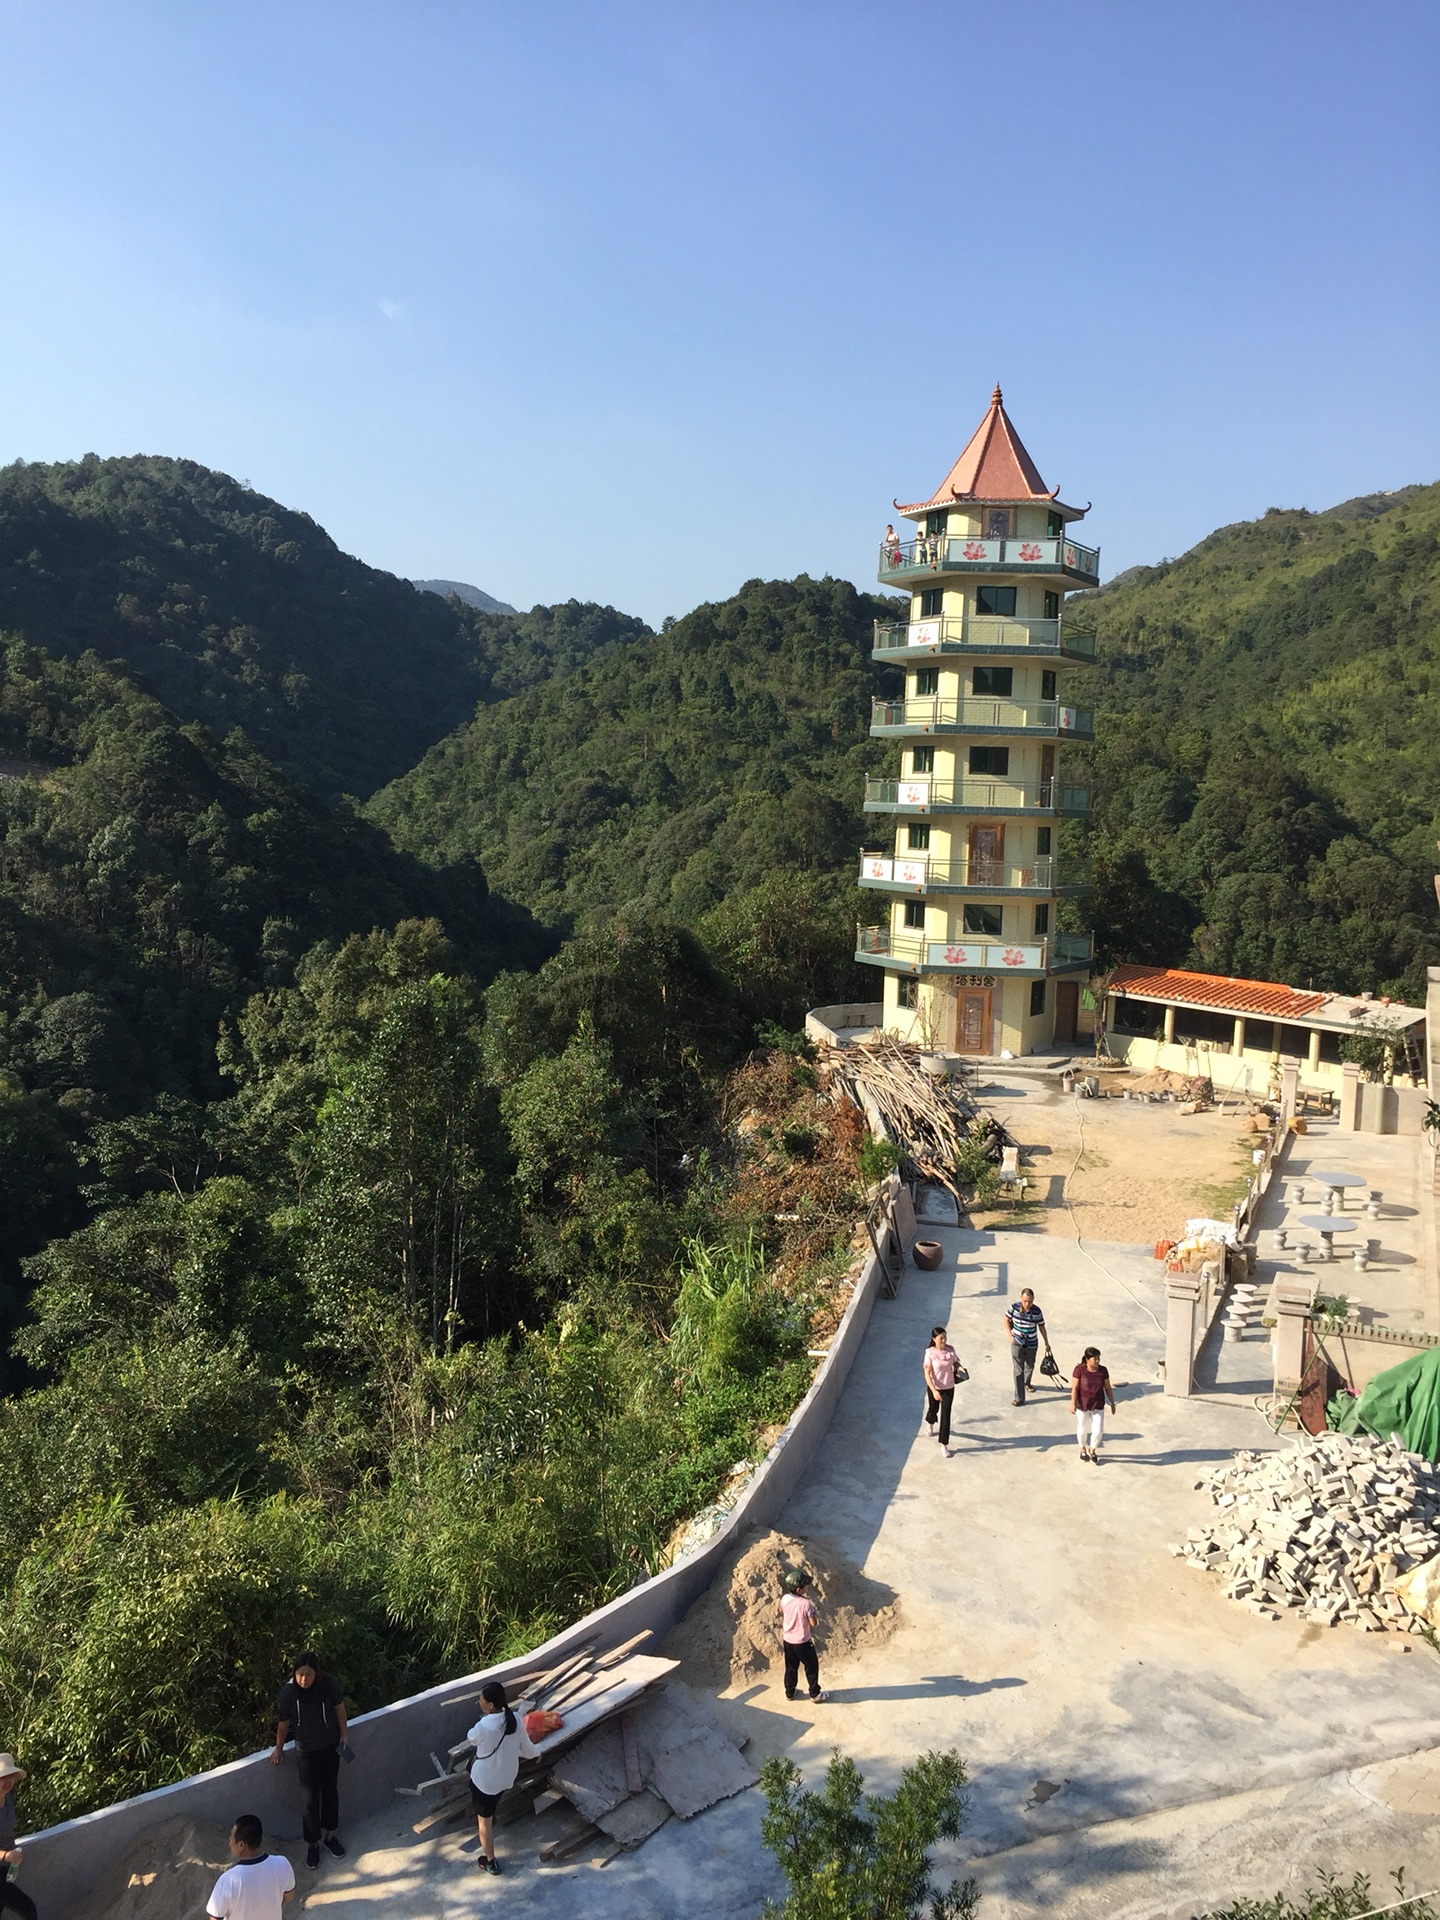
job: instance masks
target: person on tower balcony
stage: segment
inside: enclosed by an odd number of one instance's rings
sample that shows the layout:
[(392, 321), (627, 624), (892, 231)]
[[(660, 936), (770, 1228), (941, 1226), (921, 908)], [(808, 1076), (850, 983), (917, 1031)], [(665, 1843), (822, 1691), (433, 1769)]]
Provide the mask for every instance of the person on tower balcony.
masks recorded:
[(885, 565), (892, 570), (901, 564), (901, 543), (893, 524), (887, 524), (884, 541)]

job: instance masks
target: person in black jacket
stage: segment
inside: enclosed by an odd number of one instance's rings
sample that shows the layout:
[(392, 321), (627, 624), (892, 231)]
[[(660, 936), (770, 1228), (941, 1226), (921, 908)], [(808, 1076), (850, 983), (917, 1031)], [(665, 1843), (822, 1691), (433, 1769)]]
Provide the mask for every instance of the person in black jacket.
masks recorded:
[(319, 1867), (321, 1843), (335, 1856), (344, 1858), (346, 1851), (338, 1836), (338, 1778), (340, 1751), (347, 1742), (347, 1715), (339, 1682), (321, 1668), (317, 1654), (307, 1650), (293, 1661), (292, 1678), (281, 1686), (275, 1702), (277, 1725), (271, 1763), (280, 1766), (286, 1741), (293, 1731), (302, 1793), (303, 1836), (307, 1844), (307, 1866)]
[(16, 1823), (14, 1791), (26, 1778), (26, 1772), (9, 1753), (0, 1753), (0, 1911), (9, 1910), (19, 1915), (22, 1920), (36, 1920), (36, 1907), (27, 1895), (9, 1881), (10, 1871), (21, 1863), (21, 1850), (15, 1847)]

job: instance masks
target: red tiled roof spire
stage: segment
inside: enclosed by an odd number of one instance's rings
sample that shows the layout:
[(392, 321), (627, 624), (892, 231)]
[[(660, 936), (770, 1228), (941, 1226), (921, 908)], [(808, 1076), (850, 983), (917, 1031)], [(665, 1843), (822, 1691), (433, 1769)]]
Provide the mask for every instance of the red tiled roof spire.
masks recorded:
[(1049, 490), (1004, 409), (1001, 387), (997, 382), (993, 391), (990, 407), (957, 461), (930, 500), (896, 508), (906, 514), (952, 505), (957, 499), (1010, 505), (1055, 500), (1059, 489)]

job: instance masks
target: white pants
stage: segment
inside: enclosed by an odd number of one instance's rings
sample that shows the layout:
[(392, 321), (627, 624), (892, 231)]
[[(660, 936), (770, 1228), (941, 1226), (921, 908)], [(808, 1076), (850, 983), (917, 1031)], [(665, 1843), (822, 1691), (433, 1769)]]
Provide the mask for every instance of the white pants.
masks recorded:
[(1098, 1451), (1102, 1443), (1103, 1436), (1104, 1408), (1091, 1411), (1077, 1410), (1076, 1415), (1077, 1440), (1082, 1449)]

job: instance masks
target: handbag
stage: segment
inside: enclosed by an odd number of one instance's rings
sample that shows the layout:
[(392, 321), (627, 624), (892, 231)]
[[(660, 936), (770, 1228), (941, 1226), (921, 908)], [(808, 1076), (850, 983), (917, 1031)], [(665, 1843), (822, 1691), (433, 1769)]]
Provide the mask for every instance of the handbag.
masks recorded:
[(1048, 1348), (1040, 1363), (1039, 1370), (1042, 1375), (1049, 1378), (1059, 1378), (1059, 1369), (1052, 1352)]

